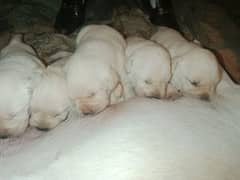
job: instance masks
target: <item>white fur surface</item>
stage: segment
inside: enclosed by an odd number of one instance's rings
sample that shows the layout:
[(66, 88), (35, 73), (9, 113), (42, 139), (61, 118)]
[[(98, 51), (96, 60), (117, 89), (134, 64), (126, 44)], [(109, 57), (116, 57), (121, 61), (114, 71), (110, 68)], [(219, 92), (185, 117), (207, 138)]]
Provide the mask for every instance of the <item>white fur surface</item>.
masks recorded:
[(22, 42), (21, 35), (15, 35), (6, 47), (2, 49), (0, 56), (0, 136), (17, 136), (24, 132), (28, 125), (29, 113), (29, 105), (31, 96), (33, 91), (41, 76), (44, 66), (40, 60), (38, 59), (36, 54), (32, 48)]
[(153, 40), (164, 46), (169, 52), (172, 58), (172, 72), (173, 76), (169, 86), (173, 86), (168, 91), (169, 96), (174, 96), (177, 94), (182, 94), (188, 96), (193, 96), (198, 97), (205, 100), (210, 99), (215, 92), (217, 86), (221, 78), (221, 70), (217, 60), (214, 54), (210, 51), (200, 46), (195, 43), (187, 41), (180, 33), (173, 29), (166, 27), (159, 27), (157, 32), (151, 36), (151, 40)]
[(108, 26), (104, 25), (89, 25), (80, 30), (76, 40), (76, 49), (65, 66), (67, 83), (71, 97), (82, 113), (87, 114), (92, 114), (100, 112), (110, 105), (118, 102), (122, 99), (123, 95), (122, 74), (124, 74), (125, 60), (125, 48), (126, 44), (125, 41), (119, 32)]
[(240, 150), (240, 114), (239, 109), (240, 95), (239, 93), (240, 87), (232, 83), (227, 76), (224, 76), (224, 80), (220, 83), (218, 93), (211, 102), (207, 102), (192, 98), (182, 98), (175, 101), (165, 101), (142, 98), (133, 99), (129, 101), (111, 107), (99, 115), (85, 118), (80, 120), (76, 117), (62, 124), (53, 130), (35, 139), (28, 142), (15, 154), (0, 156), (0, 179), (17, 180), (60, 180), (64, 179), (68, 180), (100, 180), (104, 179), (119, 180), (210, 180), (235, 180), (240, 179), (240, 158), (239, 154)]
[(31, 100), (30, 109), (31, 111), (30, 126), (35, 127), (39, 129), (43, 129), (48, 130), (56, 127), (62, 121), (66, 120), (72, 108), (72, 104), (70, 98), (67, 86), (65, 74), (63, 70), (63, 67), (68, 59), (67, 57), (61, 59), (50, 65), (43, 72), (41, 80), (36, 87), (33, 93)]
[(171, 58), (169, 52), (163, 47), (155, 42), (138, 37), (128, 37), (127, 40), (126, 57), (127, 55), (127, 74), (132, 86), (133, 90), (137, 96), (145, 97), (162, 98), (166, 98), (167, 87), (169, 82), (172, 75), (171, 68)]

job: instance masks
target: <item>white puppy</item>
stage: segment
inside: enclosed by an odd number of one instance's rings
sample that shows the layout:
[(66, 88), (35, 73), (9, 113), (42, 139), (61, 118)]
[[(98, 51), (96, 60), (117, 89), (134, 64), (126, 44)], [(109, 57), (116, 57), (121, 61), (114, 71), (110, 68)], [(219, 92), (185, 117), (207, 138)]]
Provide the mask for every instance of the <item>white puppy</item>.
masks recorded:
[(218, 84), (221, 78), (221, 71), (216, 58), (213, 53), (192, 42), (187, 41), (180, 33), (175, 30), (165, 27), (159, 27), (157, 32), (151, 37), (151, 40), (154, 40), (168, 49), (172, 58), (172, 66), (173, 76), (170, 83), (168, 91), (168, 96), (170, 97), (178, 95), (187, 95), (196, 96), (204, 100), (208, 100), (215, 92)]
[(117, 102), (122, 98), (123, 90), (121, 79), (121, 74), (124, 74), (125, 54), (126, 43), (122, 36), (117, 31), (106, 25), (90, 25), (83, 28), (79, 33), (76, 40), (76, 50), (67, 63), (65, 68), (67, 77), (67, 82), (71, 97), (77, 106), (83, 114), (92, 114), (97, 113), (103, 110), (108, 106)]
[(62, 121), (66, 120), (71, 110), (71, 105), (70, 98), (68, 95), (67, 85), (66, 82), (65, 75), (62, 68), (65, 63), (68, 59), (68, 56), (63, 59), (59, 60), (47, 67), (43, 74), (40, 82), (33, 92), (31, 103), (31, 112), (30, 125), (37, 128), (41, 130), (48, 130), (53, 128), (57, 126)]
[(37, 83), (41, 76), (42, 71), (44, 67), (41, 61), (37, 58), (35, 53), (33, 49), (29, 46), (23, 43), (20, 35), (15, 35), (6, 47), (2, 49), (0, 56), (0, 120), (0, 137), (17, 136), (24, 132), (28, 125), (29, 115), (29, 105), (32, 92)]
[(141, 96), (157, 98), (165, 98), (168, 83), (171, 77), (171, 62), (170, 55), (166, 49), (155, 42), (138, 37), (131, 37), (127, 39), (127, 45), (126, 54), (128, 59), (127, 66), (127, 71), (129, 79), (135, 92), (137, 96)]

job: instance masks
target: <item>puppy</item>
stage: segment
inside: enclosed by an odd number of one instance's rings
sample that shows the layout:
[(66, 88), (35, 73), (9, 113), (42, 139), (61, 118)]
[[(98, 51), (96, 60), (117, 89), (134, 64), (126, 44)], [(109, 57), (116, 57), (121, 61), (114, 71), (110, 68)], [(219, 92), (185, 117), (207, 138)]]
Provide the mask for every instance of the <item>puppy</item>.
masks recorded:
[(0, 137), (5, 138), (11, 136), (17, 136), (24, 132), (28, 125), (29, 115), (29, 105), (31, 96), (33, 91), (41, 76), (44, 66), (40, 60), (37, 57), (33, 49), (29, 46), (23, 43), (21, 35), (15, 35), (6, 47), (2, 49), (0, 56)]
[(172, 71), (173, 75), (169, 86), (167, 95), (169, 98), (184, 95), (196, 96), (204, 100), (209, 100), (212, 95), (215, 94), (216, 88), (221, 79), (221, 71), (218, 63), (216, 58), (213, 53), (208, 50), (203, 48), (199, 45), (195, 43), (187, 41), (180, 33), (172, 29), (165, 27), (159, 27), (157, 32), (151, 37), (151, 40), (154, 40), (168, 49), (172, 59)]
[(155, 42), (138, 37), (131, 37), (127, 39), (127, 46), (126, 53), (128, 61), (127, 64), (127, 71), (129, 79), (135, 92), (137, 96), (143, 96), (153, 98), (165, 98), (168, 83), (171, 77), (171, 62), (170, 55), (167, 50)]
[(71, 102), (68, 93), (66, 81), (64, 72), (63, 72), (62, 68), (68, 59), (68, 57), (64, 57), (66, 58), (61, 59), (50, 65), (47, 68), (43, 73), (41, 81), (35, 89), (32, 96), (31, 103), (31, 112), (30, 125), (37, 128), (37, 129), (46, 131), (51, 129), (57, 126), (61, 122), (67, 119), (69, 114), (71, 110)]
[(125, 53), (126, 43), (122, 36), (117, 31), (106, 25), (90, 25), (83, 28), (79, 33), (76, 40), (76, 50), (70, 58), (65, 67), (67, 82), (69, 91), (72, 98), (80, 111), (85, 115), (97, 113), (103, 110), (111, 104), (115, 104), (121, 100), (123, 96), (123, 87), (121, 79), (121, 74), (124, 74), (125, 70)]

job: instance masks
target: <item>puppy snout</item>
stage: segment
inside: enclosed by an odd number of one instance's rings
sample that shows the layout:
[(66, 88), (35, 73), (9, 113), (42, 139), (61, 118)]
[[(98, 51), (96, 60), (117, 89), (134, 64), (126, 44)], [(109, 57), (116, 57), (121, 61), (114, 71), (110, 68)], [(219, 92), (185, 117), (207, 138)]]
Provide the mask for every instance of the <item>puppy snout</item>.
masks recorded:
[(160, 96), (154, 95), (148, 96), (150, 98), (156, 99), (160, 99)]
[(148, 98), (161, 99), (161, 95), (158, 93), (152, 93), (152, 94), (147, 96)]
[(0, 139), (4, 139), (9, 138), (9, 136), (7, 130), (0, 130)]
[(83, 116), (84, 114), (85, 116), (93, 114), (93, 112), (83, 112)]
[(210, 101), (210, 97), (209, 94), (205, 93), (200, 95), (200, 99), (206, 101)]
[(95, 113), (93, 109), (90, 107), (88, 106), (90, 105), (83, 105), (83, 107), (82, 105), (80, 109), (81, 111), (84, 115), (90, 115)]
[(6, 139), (10, 137), (7, 135), (0, 135), (0, 139)]

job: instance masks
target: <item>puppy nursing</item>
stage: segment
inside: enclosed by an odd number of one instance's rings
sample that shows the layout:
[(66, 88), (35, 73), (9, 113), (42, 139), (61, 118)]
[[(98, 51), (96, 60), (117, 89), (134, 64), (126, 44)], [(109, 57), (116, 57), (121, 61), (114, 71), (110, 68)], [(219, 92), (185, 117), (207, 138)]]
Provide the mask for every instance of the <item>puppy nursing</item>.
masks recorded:
[(32, 96), (31, 105), (31, 112), (30, 125), (37, 128), (41, 130), (48, 130), (53, 128), (57, 126), (61, 122), (67, 119), (69, 113), (71, 109), (71, 103), (69, 98), (68, 93), (65, 77), (62, 68), (63, 65), (61, 64), (64, 59), (62, 59), (51, 65), (47, 67), (42, 76), (42, 78), (35, 90)]
[(77, 36), (76, 45), (76, 50), (67, 63), (65, 68), (68, 87), (70, 95), (81, 112), (86, 115), (97, 113), (103, 110), (108, 106), (117, 102), (122, 98), (123, 93), (123, 89), (120, 75), (124, 70), (124, 62), (125, 64), (124, 52), (126, 44), (122, 36), (116, 30), (104, 25), (89, 25), (82, 29)]
[(173, 97), (177, 95), (185, 95), (196, 96), (204, 100), (208, 100), (215, 92), (217, 86), (221, 78), (221, 72), (216, 58), (213, 53), (208, 50), (203, 48), (198, 45), (188, 41), (178, 32), (172, 29), (165, 27), (159, 27), (158, 32), (154, 34), (151, 38), (153, 40), (164, 46), (164, 47), (168, 49), (172, 58), (172, 66), (173, 76), (169, 85), (168, 92), (168, 97)]
[(174, 30), (166, 27), (160, 27), (157, 32), (152, 36), (151, 41), (137, 37), (129, 37), (126, 42), (120, 33), (108, 26), (104, 25), (90, 25), (83, 28), (79, 33), (76, 39), (76, 49), (74, 53), (64, 52), (59, 52), (48, 59), (57, 61), (45, 68), (41, 61), (37, 58), (36, 54), (31, 47), (23, 43), (19, 35), (14, 36), (8, 45), (1, 51), (0, 58), (0, 138), (19, 135), (24, 132), (28, 125), (43, 130), (48, 130), (55, 127), (67, 118), (72, 108), (72, 103), (85, 115), (98, 113), (102, 111), (111, 104), (114, 104), (134, 95), (138, 96), (154, 98), (172, 98), (183, 95), (187, 95), (196, 96), (207, 101), (215, 92), (218, 84), (221, 78), (221, 72), (215, 56), (209, 51), (196, 44), (187, 41), (181, 34)]
[(1, 51), (0, 58), (0, 137), (2, 138), (12, 136), (17, 136), (24, 132), (28, 125), (29, 116), (30, 116), (29, 110), (29, 106), (32, 92), (34, 88), (39, 80), (44, 66), (41, 62), (37, 57), (33, 49), (29, 46), (23, 43), (21, 39), (23, 37), (20, 35), (15, 35), (12, 39), (8, 45)]
[(171, 77), (171, 64), (170, 55), (166, 49), (159, 45), (151, 41), (147, 40), (137, 37), (131, 37), (127, 39), (127, 46), (126, 53), (128, 61), (127, 64), (127, 69), (129, 81), (130, 81), (137, 96), (147, 97), (154, 98), (166, 98), (166, 92), (168, 83)]

